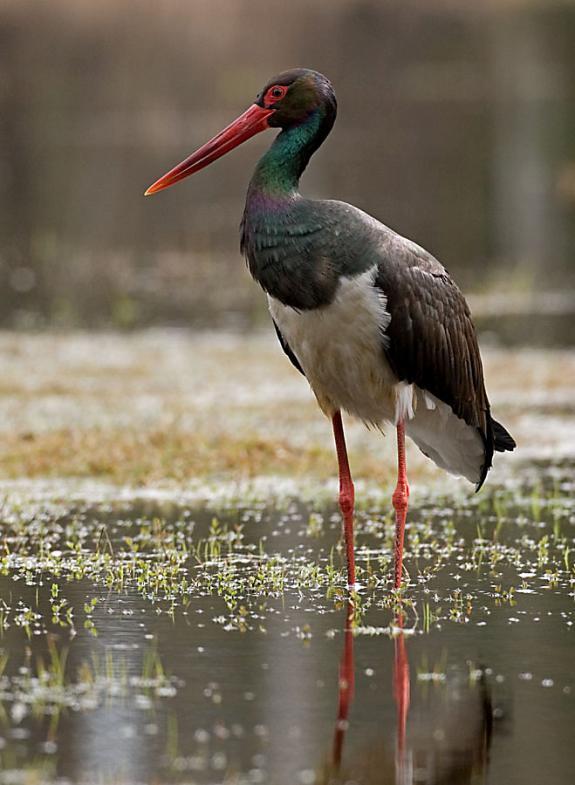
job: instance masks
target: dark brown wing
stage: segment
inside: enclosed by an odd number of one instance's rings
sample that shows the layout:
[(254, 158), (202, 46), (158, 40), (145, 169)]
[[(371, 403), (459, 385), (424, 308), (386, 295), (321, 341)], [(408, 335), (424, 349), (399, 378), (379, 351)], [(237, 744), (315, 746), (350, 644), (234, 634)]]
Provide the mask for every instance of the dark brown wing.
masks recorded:
[(288, 343), (285, 339), (280, 330), (276, 322), (272, 319), (276, 334), (282, 348), (285, 353), (291, 362), (298, 371), (305, 376), (305, 374), (297, 358)]
[(414, 243), (390, 232), (386, 237), (375, 283), (387, 297), (387, 308), (392, 318), (386, 332), (388, 338), (384, 350), (389, 363), (400, 380), (416, 384), (450, 406), (455, 414), (469, 425), (478, 429), (485, 447), (485, 457), (479, 487), (483, 482), (493, 459), (494, 443), (490, 406), (485, 388), (481, 358), (475, 331), (468, 306), (461, 292), (447, 272), (437, 260)]

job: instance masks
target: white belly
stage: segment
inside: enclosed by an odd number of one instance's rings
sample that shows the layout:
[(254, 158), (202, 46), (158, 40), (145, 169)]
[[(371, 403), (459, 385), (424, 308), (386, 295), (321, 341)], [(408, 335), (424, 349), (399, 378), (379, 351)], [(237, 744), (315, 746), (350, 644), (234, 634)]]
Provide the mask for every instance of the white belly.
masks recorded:
[(330, 305), (311, 311), (298, 311), (272, 298), (268, 298), (270, 311), (282, 334), (297, 358), (323, 411), (330, 417), (339, 408), (369, 423), (376, 424), (396, 419), (397, 380), (385, 358), (384, 351), (385, 332), (390, 319), (386, 309), (386, 298), (373, 285), (375, 268), (356, 277), (342, 279), (335, 299)]

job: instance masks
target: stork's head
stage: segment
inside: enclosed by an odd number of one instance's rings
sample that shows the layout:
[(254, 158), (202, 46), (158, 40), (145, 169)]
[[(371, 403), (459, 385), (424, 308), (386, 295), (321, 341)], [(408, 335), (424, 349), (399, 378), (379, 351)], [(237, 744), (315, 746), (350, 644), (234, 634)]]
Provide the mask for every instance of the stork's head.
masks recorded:
[(256, 104), (264, 109), (271, 109), (272, 113), (268, 119), (268, 126), (285, 129), (307, 122), (310, 117), (318, 111), (335, 115), (336, 107), (336, 100), (333, 88), (328, 79), (320, 73), (309, 69), (291, 69), (271, 78), (256, 98)]
[(281, 73), (269, 80), (250, 107), (232, 123), (183, 161), (164, 175), (145, 191), (145, 195), (151, 195), (197, 172), (256, 134), (269, 128), (280, 128), (284, 130), (307, 123), (319, 113), (328, 133), (335, 119), (336, 109), (336, 98), (331, 84), (327, 78), (318, 72), (307, 69), (293, 69)]

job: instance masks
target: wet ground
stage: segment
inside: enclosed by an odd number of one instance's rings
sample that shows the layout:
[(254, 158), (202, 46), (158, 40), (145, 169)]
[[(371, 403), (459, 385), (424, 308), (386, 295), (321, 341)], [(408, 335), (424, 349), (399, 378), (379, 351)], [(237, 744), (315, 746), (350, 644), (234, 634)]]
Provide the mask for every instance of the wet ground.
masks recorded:
[(385, 505), (367, 495), (357, 519), (361, 591), (347, 605), (338, 514), (331, 504), (313, 506), (285, 498), (244, 505), (231, 498), (216, 505), (192, 507), (154, 501), (105, 503), (68, 509), (54, 502), (32, 510), (5, 504), (1, 572), (0, 782), (63, 782), (406, 783), (569, 783), (575, 764), (571, 741), (575, 694), (574, 670), (575, 510), (570, 465), (545, 472), (545, 481), (534, 488), (508, 487), (456, 505), (442, 497), (425, 500), (411, 511), (406, 564), (410, 579), (401, 597), (393, 594), (389, 581), (393, 525)]
[[(335, 490), (329, 433), (298, 376), (274, 361), (275, 346), (266, 340), (207, 336), (190, 343), (180, 334), (102, 337), (97, 358), (87, 336), (55, 340), (0, 336), (5, 372), (0, 397), (0, 421), (4, 436), (0, 553), (0, 783), (181, 783), (360, 784), (569, 783), (573, 780), (575, 553), (573, 358), (568, 352), (499, 350), (485, 352), (496, 412), (519, 440), (521, 450), (496, 464), (488, 485), (479, 495), (434, 471), (416, 451), (410, 452), (413, 491), (407, 531), (406, 585), (399, 595), (390, 586), (393, 527), (389, 504), (393, 441), (351, 426), (352, 463), (358, 472), (357, 546), (360, 588), (348, 601)], [(206, 470), (185, 478), (185, 462), (200, 451)], [(158, 440), (161, 428), (174, 433), (170, 441)], [(126, 432), (141, 435), (126, 448)], [(217, 415), (223, 399), (229, 416)]]

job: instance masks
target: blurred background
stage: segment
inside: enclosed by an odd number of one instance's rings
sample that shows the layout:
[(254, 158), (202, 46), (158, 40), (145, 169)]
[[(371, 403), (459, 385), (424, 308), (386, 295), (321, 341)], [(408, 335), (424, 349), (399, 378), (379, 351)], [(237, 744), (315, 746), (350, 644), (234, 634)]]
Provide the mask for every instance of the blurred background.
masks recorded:
[(142, 198), (145, 187), (244, 110), (270, 76), (290, 66), (310, 66), (327, 74), (336, 87), (340, 109), (335, 129), (303, 178), (305, 194), (350, 201), (436, 254), (468, 294), (480, 326), (502, 341), (565, 344), (575, 341), (575, 3), (550, 0), (540, 2), (455, 0), (292, 0), (288, 4), (267, 0), (50, 0), (0, 0), (0, 325), (6, 327), (135, 327), (158, 325), (248, 328), (266, 319), (265, 299), (246, 271), (238, 250), (238, 230), (246, 187), (258, 156), (271, 141), (271, 134), (261, 136), (187, 182), (152, 199)]
[[(407, 447), (412, 496), (406, 567), (414, 575), (404, 607), (414, 613), (405, 629), (413, 689), (406, 745), (413, 777), (435, 777), (435, 747), (457, 764), (439, 781), (480, 782), (489, 756), (489, 783), (573, 783), (573, 604), (575, 533), (575, 0), (0, 0), (0, 785), (77, 782), (222, 782), (262, 782), (321, 783), (312, 770), (329, 756), (341, 687), (344, 613), (340, 598), (336, 465), (329, 422), (321, 416), (306, 383), (278, 347), (263, 293), (251, 279), (239, 252), (239, 225), (251, 172), (274, 134), (261, 134), (189, 180), (146, 200), (144, 189), (242, 112), (272, 75), (294, 65), (315, 68), (331, 78), (340, 103), (336, 127), (303, 176), (306, 195), (350, 201), (434, 253), (458, 281), (473, 307), (494, 414), (517, 439), (518, 450), (499, 456), (481, 497), (438, 470), (412, 443)], [(402, 735), (394, 694), (407, 712), (405, 682), (391, 682), (404, 636), (387, 639), (394, 601), (385, 588), (394, 536), (389, 503), (396, 474), (395, 442), (345, 420), (359, 504), (358, 555), (367, 579), (356, 609), (363, 636), (356, 641), (356, 690), (343, 762), (356, 781), (392, 782), (394, 739)], [(485, 665), (495, 690), (493, 747), (488, 693), (465, 695)]]

